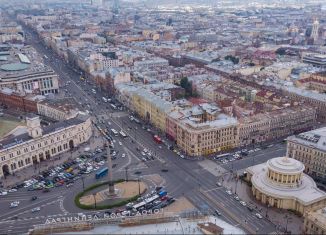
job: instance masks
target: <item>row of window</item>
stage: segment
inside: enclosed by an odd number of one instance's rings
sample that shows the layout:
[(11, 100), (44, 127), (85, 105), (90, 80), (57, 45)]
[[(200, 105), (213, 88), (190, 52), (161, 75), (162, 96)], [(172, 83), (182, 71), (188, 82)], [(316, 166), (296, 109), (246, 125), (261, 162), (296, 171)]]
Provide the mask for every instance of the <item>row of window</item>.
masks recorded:
[[(37, 146), (38, 149), (44, 147), (45, 147), (49, 144), (53, 145), (55, 143), (55, 139), (51, 139), (50, 141), (46, 140), (44, 142), (40, 142), (34, 145), (32, 145), (21, 150), (17, 150), (16, 152), (9, 153), (9, 158), (12, 158), (16, 156), (20, 156), (22, 153), (23, 152), (25, 154), (29, 152), (30, 151), (34, 151), (36, 146)], [(63, 134), (56, 137), (56, 141), (60, 141), (66, 139), (66, 134)], [(1, 159), (1, 161), (5, 161), (6, 160), (6, 156), (2, 156)], [(68, 135), (71, 136), (71, 132), (69, 132)], [(83, 130), (83, 127), (82, 128)]]

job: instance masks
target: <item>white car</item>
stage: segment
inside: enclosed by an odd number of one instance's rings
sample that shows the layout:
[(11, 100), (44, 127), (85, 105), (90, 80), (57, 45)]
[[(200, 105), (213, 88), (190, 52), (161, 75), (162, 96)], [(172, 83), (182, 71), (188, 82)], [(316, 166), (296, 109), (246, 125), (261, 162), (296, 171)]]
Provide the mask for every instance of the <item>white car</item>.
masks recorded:
[(126, 155), (123, 153), (122, 156), (122, 158), (125, 158)]
[(8, 192), (6, 191), (1, 191), (0, 194), (2, 196), (4, 196), (8, 194)]
[(245, 203), (247, 202), (242, 201), (240, 201), (240, 204), (244, 206), (248, 205)]
[(36, 212), (40, 211), (42, 209), (39, 207), (35, 207), (37, 208), (33, 208), (32, 211), (33, 213)]
[(185, 157), (184, 155), (180, 155), (180, 156), (183, 160)]
[(144, 157), (146, 155), (145, 152), (141, 152), (141, 153)]
[(257, 218), (262, 219), (263, 218), (261, 214), (257, 213), (255, 214)]
[(119, 143), (120, 147), (122, 144), (120, 141)]
[(13, 193), (11, 192), (16, 192), (18, 190), (14, 188), (12, 189), (11, 189), (7, 192)]
[(142, 151), (146, 153), (149, 151), (146, 149), (146, 148)]
[(15, 201), (10, 204), (10, 208), (13, 208), (18, 207), (20, 202), (19, 201)]
[(235, 196), (234, 199), (238, 201), (240, 200), (238, 196)]
[(229, 190), (228, 190), (225, 192), (229, 195), (232, 195), (232, 192)]

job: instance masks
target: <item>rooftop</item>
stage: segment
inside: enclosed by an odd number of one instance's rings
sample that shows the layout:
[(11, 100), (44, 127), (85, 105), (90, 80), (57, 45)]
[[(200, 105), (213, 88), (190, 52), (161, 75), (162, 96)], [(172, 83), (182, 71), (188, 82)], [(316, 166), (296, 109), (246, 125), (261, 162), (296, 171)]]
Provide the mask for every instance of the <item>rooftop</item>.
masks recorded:
[[(77, 118), (72, 118), (67, 120), (55, 123), (48, 126), (43, 127), (43, 135), (46, 135), (60, 130), (66, 128), (80, 124), (84, 122), (87, 116), (81, 114), (76, 117)], [(16, 136), (10, 135), (4, 139), (0, 140), (0, 151), (10, 148), (16, 145), (21, 144), (30, 140), (33, 138), (29, 136), (28, 133), (26, 133)]]
[(9, 79), (27, 75), (32, 74), (43, 72), (54, 72), (51, 68), (43, 64), (43, 60), (41, 56), (31, 47), (26, 46), (21, 48), (11, 47), (9, 51), (7, 51), (5, 55), (2, 55), (3, 60), (0, 60), (0, 79)]
[(322, 151), (326, 151), (326, 127), (321, 128), (317, 129), (311, 131), (305, 132), (298, 135), (288, 137), (287, 140), (293, 142), (297, 143), (314, 148), (318, 149)]
[(292, 158), (284, 157), (277, 157), (279, 158), (274, 158), (267, 161), (268, 168), (272, 169), (271, 170), (283, 173), (299, 173), (303, 172), (304, 168), (304, 164)]

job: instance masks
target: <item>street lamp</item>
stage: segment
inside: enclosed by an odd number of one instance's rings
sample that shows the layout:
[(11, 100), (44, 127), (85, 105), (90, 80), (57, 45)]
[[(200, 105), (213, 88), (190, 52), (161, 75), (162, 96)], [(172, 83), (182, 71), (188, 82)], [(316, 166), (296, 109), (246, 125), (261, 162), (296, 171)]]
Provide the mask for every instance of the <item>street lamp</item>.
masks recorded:
[(126, 166), (125, 169), (126, 178), (126, 182), (128, 182), (128, 166)]
[(91, 194), (93, 195), (94, 201), (95, 204), (94, 205), (96, 210), (97, 205), (96, 204), (96, 193)]
[(140, 178), (138, 176), (137, 182), (138, 180), (138, 185), (139, 195), (140, 197)]
[(81, 177), (83, 189), (83, 192), (85, 190), (84, 179), (84, 177), (82, 175)]
[(235, 194), (237, 194), (237, 186), (238, 180), (238, 176), (236, 176), (236, 180), (235, 189)]

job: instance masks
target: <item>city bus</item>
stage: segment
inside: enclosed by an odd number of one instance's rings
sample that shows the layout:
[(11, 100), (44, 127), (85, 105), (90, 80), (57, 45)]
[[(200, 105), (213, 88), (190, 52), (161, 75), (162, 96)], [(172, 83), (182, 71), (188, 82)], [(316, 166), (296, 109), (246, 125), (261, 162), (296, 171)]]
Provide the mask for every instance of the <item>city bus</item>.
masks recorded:
[(157, 135), (154, 135), (153, 138), (156, 143), (161, 144), (162, 142), (161, 138)]
[(231, 155), (228, 153), (224, 153), (226, 154), (222, 154), (215, 156), (215, 159), (220, 158), (227, 157)]
[(101, 178), (108, 174), (108, 167), (104, 167), (106, 168), (103, 168), (96, 172), (95, 177), (97, 179)]
[(112, 132), (114, 136), (118, 136), (118, 133), (115, 129), (111, 129), (111, 133)]
[(121, 137), (126, 138), (128, 136), (122, 131), (120, 131), (120, 133)]
[(146, 202), (142, 201), (144, 202), (141, 202), (133, 206), (133, 209), (138, 211), (140, 208), (144, 208), (146, 204)]

